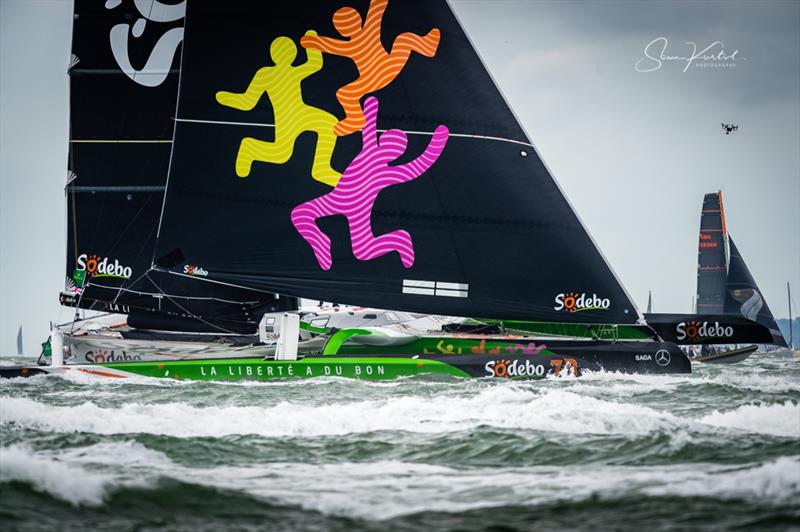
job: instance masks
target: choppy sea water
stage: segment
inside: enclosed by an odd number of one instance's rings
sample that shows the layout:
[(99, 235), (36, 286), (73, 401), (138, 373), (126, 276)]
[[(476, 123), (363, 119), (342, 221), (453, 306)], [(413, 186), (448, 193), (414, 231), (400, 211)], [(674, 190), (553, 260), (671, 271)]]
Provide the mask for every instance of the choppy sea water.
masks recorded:
[(251, 384), (196, 383), (145, 379), (120, 381), (86, 376), (48, 376), (0, 381), (0, 527), (4, 530), (504, 530), (558, 529), (565, 530), (800, 530), (800, 357), (762, 354), (732, 366), (696, 366), (692, 376), (636, 376), (605, 373), (532, 382), (411, 379), (381, 383), (337, 379)]

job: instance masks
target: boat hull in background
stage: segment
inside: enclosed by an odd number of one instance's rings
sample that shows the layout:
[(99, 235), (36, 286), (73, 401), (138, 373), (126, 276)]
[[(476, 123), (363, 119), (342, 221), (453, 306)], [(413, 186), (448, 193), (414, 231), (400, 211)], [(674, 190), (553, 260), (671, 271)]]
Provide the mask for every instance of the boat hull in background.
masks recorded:
[(715, 364), (733, 364), (741, 362), (745, 360), (753, 353), (757, 350), (758, 346), (754, 345), (746, 347), (694, 358), (692, 362)]

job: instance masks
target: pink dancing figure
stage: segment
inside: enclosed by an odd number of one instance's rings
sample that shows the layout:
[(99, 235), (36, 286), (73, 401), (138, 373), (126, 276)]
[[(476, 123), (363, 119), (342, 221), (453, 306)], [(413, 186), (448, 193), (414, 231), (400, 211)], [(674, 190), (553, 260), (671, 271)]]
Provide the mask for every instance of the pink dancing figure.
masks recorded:
[(410, 234), (402, 229), (378, 236), (373, 235), (371, 224), (371, 213), (378, 195), (384, 189), (393, 185), (410, 181), (420, 176), (436, 162), (446, 145), (449, 135), (447, 127), (441, 125), (437, 127), (428, 146), (419, 157), (403, 165), (393, 166), (388, 164), (403, 154), (408, 146), (405, 132), (393, 129), (377, 135), (378, 100), (371, 96), (365, 101), (364, 112), (366, 120), (362, 133), (363, 149), (348, 166), (333, 190), (322, 196), (299, 205), (292, 210), (291, 217), (292, 223), (300, 234), (310, 245), (321, 268), (328, 271), (332, 264), (330, 238), (320, 230), (316, 223), (317, 219), (334, 215), (344, 215), (348, 220), (354, 257), (360, 260), (370, 260), (397, 250), (404, 268), (410, 268), (416, 259)]

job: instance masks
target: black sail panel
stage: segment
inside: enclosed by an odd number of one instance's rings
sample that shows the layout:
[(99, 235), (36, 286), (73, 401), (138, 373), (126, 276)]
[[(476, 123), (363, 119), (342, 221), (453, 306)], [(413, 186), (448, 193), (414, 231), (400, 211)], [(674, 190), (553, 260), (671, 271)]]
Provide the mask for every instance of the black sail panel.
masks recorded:
[[(277, 307), (273, 294), (213, 284), (197, 294), (195, 281), (182, 276), (151, 270), (172, 147), (186, 2), (128, 0), (100, 2), (77, 0), (74, 7), (73, 54), (70, 70), (70, 133), (69, 180), (66, 188), (69, 222), (66, 273), (67, 287), (61, 303), (93, 309), (130, 313), (143, 312), (201, 319), (213, 330), (253, 331), (263, 311)], [(179, 264), (179, 273), (199, 275), (203, 273), (187, 264)]]
[[(348, 1), (255, 2), (236, 0), (222, 4), (197, 2), (188, 4), (174, 150), (157, 254), (180, 248), (187, 261), (208, 271), (207, 279), (307, 298), (430, 313), (557, 322), (634, 323), (640, 316), (573, 211), (498, 90), (446, 2)], [(355, 19), (370, 33), (357, 46), (344, 43), (333, 23), (334, 12), (344, 28)], [(374, 47), (379, 33), (386, 61)]]
[(755, 321), (767, 327), (772, 335), (773, 343), (784, 347), (788, 345), (781, 332), (765, 299), (734, 242), (732, 237), (729, 237), (730, 251), (730, 261), (726, 287), (725, 314), (738, 314), (750, 320)]
[(725, 288), (728, 272), (728, 238), (721, 192), (705, 194), (702, 207), (698, 246), (697, 301), (697, 312), (703, 314), (723, 314), (725, 304)]
[(83, 306), (101, 306), (114, 301), (122, 305), (132, 302), (118, 289), (136, 287), (137, 281), (150, 267), (155, 241), (155, 229), (160, 213), (171, 148), (178, 83), (179, 55), (183, 29), (183, 6), (173, 6), (171, 14), (145, 7), (143, 2), (94, 2), (76, 0), (74, 10), (72, 61), (70, 69), (70, 133), (69, 180), (66, 188), (69, 222), (66, 272), (68, 291), (79, 293), (83, 275), (89, 280), (83, 294)]

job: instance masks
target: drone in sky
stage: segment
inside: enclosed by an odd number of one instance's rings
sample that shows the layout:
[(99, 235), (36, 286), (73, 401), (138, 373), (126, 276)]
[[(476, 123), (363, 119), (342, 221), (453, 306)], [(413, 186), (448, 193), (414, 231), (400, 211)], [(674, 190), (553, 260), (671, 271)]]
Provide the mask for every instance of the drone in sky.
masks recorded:
[(726, 135), (730, 134), (732, 132), (737, 131), (739, 126), (738, 125), (721, 123), (723, 124), (721, 124), (723, 130), (724, 130)]

